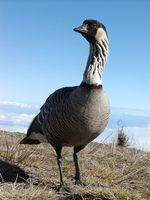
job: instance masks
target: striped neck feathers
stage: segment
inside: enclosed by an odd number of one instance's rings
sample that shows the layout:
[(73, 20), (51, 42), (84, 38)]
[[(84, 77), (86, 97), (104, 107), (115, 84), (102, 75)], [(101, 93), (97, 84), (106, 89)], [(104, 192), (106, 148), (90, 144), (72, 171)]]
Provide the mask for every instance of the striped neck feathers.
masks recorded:
[(104, 39), (94, 44), (91, 44), (90, 42), (90, 50), (88, 59), (87, 63), (86, 68), (83, 75), (83, 82), (90, 85), (102, 85), (103, 72), (104, 70), (105, 62), (106, 62), (109, 50), (108, 49), (108, 40), (109, 39), (105, 38)]

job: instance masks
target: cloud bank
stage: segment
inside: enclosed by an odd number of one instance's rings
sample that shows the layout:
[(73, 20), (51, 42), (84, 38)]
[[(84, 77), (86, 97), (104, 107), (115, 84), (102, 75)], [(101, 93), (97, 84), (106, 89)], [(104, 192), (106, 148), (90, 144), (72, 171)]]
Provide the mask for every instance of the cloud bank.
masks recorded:
[[(124, 131), (125, 133), (129, 138), (129, 143), (130, 147), (138, 148), (146, 151), (150, 151), (150, 124), (144, 127), (128, 127), (124, 127)], [(103, 143), (115, 143), (117, 140), (117, 127), (115, 128), (106, 128), (105, 130), (99, 137), (95, 139), (96, 142)]]
[(22, 108), (30, 108), (31, 106), (27, 104), (13, 101), (0, 100), (0, 106), (14, 106)]
[(29, 125), (32, 120), (39, 110), (39, 109), (37, 106), (33, 105), (29, 105), (27, 104), (14, 101), (12, 101), (0, 100), (0, 129), (3, 130), (14, 132), (14, 131), (25, 132), (26, 132)]
[(11, 131), (26, 132), (29, 125), (32, 120), (36, 114), (27, 114), (23, 113), (21, 114), (11, 113), (3, 114), (5, 113), (0, 113), (0, 129), (3, 130)]
[[(131, 143), (133, 147), (141, 148), (145, 150), (150, 150), (150, 111), (137, 110), (133, 109), (117, 108), (112, 108), (111, 111), (112, 109), (110, 120), (108, 126), (105, 130), (95, 141), (103, 143), (111, 143), (115, 141), (117, 136), (118, 120), (122, 120), (123, 126), (124, 126), (124, 130), (127, 135), (131, 140)], [(14, 132), (15, 131), (22, 132), (26, 132), (28, 128), (28, 127), (35, 115), (39, 112), (40, 106), (30, 105), (24, 103), (9, 101), (0, 101), (0, 129), (3, 130)]]

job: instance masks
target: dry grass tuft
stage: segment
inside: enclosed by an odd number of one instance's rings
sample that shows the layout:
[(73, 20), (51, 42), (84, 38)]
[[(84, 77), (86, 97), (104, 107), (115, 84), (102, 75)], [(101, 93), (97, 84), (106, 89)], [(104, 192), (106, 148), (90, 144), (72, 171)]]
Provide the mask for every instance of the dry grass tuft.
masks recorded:
[(130, 146), (129, 142), (129, 138), (125, 133), (125, 132), (122, 120), (120, 120), (119, 119), (118, 124), (117, 135), (118, 133), (117, 142), (117, 146), (123, 147), (127, 147)]
[(19, 141), (23, 138), (23, 134), (17, 133), (9, 133), (2, 131), (0, 133), (0, 183), (0, 200), (53, 200), (67, 200), (114, 200), (150, 200), (150, 153), (134, 149), (116, 147), (115, 145), (105, 145), (94, 143), (89, 144), (81, 153), (81, 169), (83, 180), (87, 185), (83, 187), (74, 186), (74, 180), (71, 179), (74, 177), (74, 166), (72, 156), (72, 148), (63, 148), (64, 167), (65, 181), (67, 186), (69, 186), (75, 193), (67, 196), (56, 193), (56, 189), (59, 184), (59, 177), (55, 153), (52, 147), (48, 144), (43, 144), (30, 146), (26, 145), (19, 145)]

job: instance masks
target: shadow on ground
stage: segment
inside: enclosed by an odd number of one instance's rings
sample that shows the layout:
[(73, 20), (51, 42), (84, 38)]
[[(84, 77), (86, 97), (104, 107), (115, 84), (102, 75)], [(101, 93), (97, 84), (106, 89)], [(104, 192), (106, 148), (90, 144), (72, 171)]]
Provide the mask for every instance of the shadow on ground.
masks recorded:
[(27, 182), (27, 180), (29, 177), (30, 176), (26, 173), (25, 172), (25, 171), (16, 165), (14, 164), (12, 164), (6, 161), (4, 161), (0, 159), (0, 182)]

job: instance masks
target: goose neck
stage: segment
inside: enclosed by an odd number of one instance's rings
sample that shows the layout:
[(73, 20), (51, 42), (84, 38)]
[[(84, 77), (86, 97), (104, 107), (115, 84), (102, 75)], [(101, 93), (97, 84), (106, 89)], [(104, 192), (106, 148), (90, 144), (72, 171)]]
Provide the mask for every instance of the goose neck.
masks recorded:
[(105, 63), (107, 59), (108, 53), (108, 41), (106, 40), (102, 41), (99, 41), (101, 42), (94, 44), (90, 44), (89, 56), (88, 59), (87, 63), (83, 76), (83, 82), (90, 85), (94, 85), (99, 86), (97, 85), (102, 85), (103, 72), (104, 70)]

